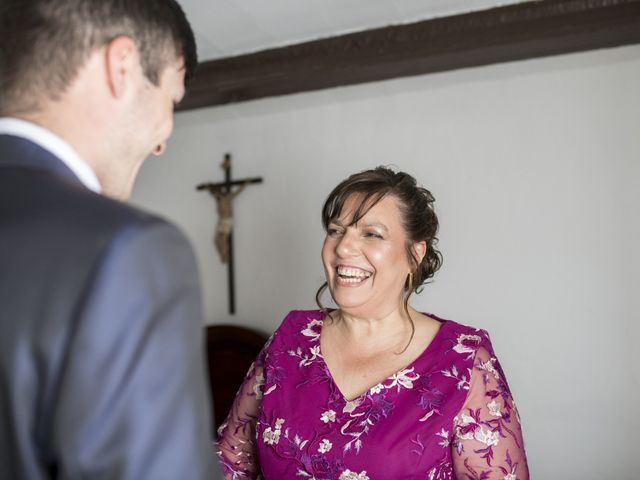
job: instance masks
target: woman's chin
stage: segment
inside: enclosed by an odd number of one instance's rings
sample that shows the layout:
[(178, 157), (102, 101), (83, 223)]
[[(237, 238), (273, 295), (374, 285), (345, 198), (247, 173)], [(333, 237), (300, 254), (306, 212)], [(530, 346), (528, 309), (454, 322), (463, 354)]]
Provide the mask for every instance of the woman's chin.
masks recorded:
[(343, 288), (339, 286), (332, 291), (332, 296), (337, 306), (342, 310), (361, 307), (366, 305), (370, 300), (367, 295), (363, 295), (366, 292), (358, 291), (354, 288)]
[(334, 299), (336, 305), (341, 312), (348, 315), (358, 317), (367, 316), (375, 310), (369, 302), (361, 299), (351, 298), (341, 298), (339, 297)]

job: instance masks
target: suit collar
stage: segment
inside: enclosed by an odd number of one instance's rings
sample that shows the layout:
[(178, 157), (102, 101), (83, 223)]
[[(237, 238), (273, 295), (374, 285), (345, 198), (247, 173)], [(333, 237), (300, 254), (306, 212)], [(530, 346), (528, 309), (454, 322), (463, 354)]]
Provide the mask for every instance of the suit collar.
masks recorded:
[(0, 168), (5, 167), (11, 167), (32, 168), (46, 170), (73, 181), (82, 184), (80, 180), (68, 166), (60, 159), (45, 149), (33, 142), (17, 136), (0, 134)]
[(51, 153), (66, 165), (86, 187), (96, 192), (100, 192), (101, 188), (100, 184), (94, 172), (90, 166), (78, 153), (70, 144), (50, 130), (30, 121), (24, 119), (13, 117), (2, 117), (0, 120), (0, 135), (4, 134), (22, 138), (32, 142)]

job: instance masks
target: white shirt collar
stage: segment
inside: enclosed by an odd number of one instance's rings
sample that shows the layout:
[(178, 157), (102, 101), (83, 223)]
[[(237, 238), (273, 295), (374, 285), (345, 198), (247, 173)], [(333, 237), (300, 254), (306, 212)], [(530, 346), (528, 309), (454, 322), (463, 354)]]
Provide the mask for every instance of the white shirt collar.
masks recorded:
[(26, 139), (38, 145), (51, 153), (61, 160), (78, 178), (87, 188), (97, 193), (101, 193), (101, 187), (97, 177), (92, 169), (68, 143), (50, 131), (31, 122), (11, 117), (0, 117), (0, 134), (12, 135)]

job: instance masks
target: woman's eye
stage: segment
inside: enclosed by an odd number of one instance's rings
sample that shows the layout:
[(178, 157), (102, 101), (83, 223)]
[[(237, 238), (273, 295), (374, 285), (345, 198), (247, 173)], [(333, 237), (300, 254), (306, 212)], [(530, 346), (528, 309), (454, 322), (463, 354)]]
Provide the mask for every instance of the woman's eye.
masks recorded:
[(372, 238), (382, 239), (383, 237), (379, 234), (375, 232), (366, 232), (365, 235), (365, 237)]
[(338, 229), (334, 228), (328, 228), (327, 231), (327, 235), (330, 236), (336, 236), (340, 234), (342, 232)]

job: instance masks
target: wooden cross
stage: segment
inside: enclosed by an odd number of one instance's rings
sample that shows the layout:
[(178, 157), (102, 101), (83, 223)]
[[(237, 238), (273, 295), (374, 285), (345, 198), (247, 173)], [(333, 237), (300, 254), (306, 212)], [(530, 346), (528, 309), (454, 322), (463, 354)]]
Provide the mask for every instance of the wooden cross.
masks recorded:
[[(220, 183), (206, 183), (198, 185), (195, 189), (208, 191), (216, 200), (218, 209), (218, 221), (214, 238), (214, 242), (223, 263), (227, 263), (228, 273), (229, 309), (230, 314), (235, 314), (235, 290), (234, 267), (233, 244), (233, 214), (232, 207), (233, 199), (249, 184), (262, 183), (263, 179), (260, 177), (255, 177), (237, 180), (232, 180), (231, 175), (231, 155), (227, 153), (224, 157), (221, 167), (225, 173), (225, 181)], [(234, 192), (233, 187), (239, 187)]]

